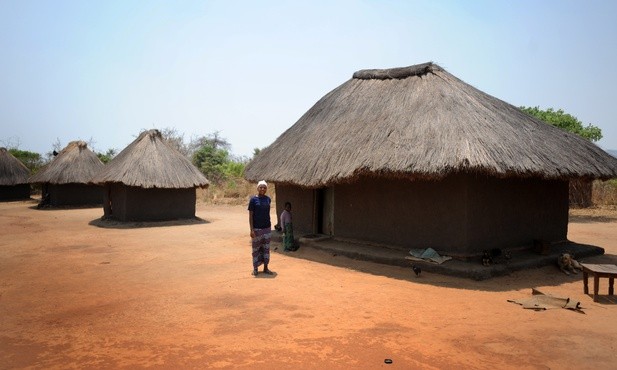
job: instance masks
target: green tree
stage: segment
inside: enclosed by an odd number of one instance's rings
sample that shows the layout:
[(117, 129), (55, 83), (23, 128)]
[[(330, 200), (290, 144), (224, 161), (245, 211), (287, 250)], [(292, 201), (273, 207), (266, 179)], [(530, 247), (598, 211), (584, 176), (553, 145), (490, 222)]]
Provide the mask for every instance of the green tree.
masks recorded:
[(193, 154), (192, 160), (194, 165), (210, 180), (216, 183), (219, 183), (224, 180), (225, 176), (223, 170), (223, 165), (229, 162), (229, 153), (224, 149), (217, 149), (211, 144), (205, 144)]
[[(184, 134), (179, 132), (174, 128), (167, 128), (159, 129), (165, 142), (177, 150), (191, 160), (194, 165), (214, 184), (219, 185), (226, 181), (241, 178), (243, 174), (246, 161), (241, 158), (233, 157), (230, 153), (231, 144), (226, 139), (221, 136), (219, 131), (204, 136), (192, 137), (189, 142), (186, 142)], [(108, 155), (111, 157), (116, 154), (108, 151)], [(102, 161), (102, 154), (98, 154)]]
[(225, 178), (226, 179), (235, 178), (239, 178), (243, 176), (245, 167), (244, 163), (232, 160), (220, 166), (222, 172)]
[(522, 106), (519, 108), (528, 114), (554, 126), (558, 127), (567, 131), (575, 133), (591, 141), (599, 141), (602, 137), (601, 129), (590, 124), (584, 126), (582, 122), (572, 115), (566, 113), (561, 109), (556, 111), (549, 107), (547, 110), (542, 110), (538, 107), (528, 107)]
[(96, 153), (97, 157), (105, 164), (109, 163), (115, 156), (117, 154), (117, 150), (112, 148), (110, 148), (104, 153)]
[(256, 155), (260, 154), (262, 149), (258, 148), (254, 148), (253, 151), (253, 157), (258, 156)]
[(8, 149), (9, 153), (10, 153), (19, 160), (34, 174), (43, 164), (43, 160), (40, 154), (38, 153), (12, 148), (13, 149)]
[(231, 144), (217, 131), (207, 135), (192, 139), (188, 146), (193, 153), (191, 157), (193, 164), (211, 181), (218, 185), (226, 181), (233, 181), (243, 176), (245, 165), (247, 161), (241, 158), (230, 155)]

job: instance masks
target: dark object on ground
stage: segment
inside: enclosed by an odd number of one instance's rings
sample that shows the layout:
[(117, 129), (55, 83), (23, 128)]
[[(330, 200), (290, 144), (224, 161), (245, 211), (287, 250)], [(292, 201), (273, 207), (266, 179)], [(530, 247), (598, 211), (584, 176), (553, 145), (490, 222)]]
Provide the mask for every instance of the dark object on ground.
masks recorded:
[(504, 263), (508, 263), (512, 258), (512, 253), (508, 250), (503, 250), (499, 248), (494, 248), (490, 250), (484, 250), (482, 258), (482, 265), (486, 266), (490, 266), (492, 264)]
[(416, 276), (419, 277), (421, 273), (421, 268), (417, 266), (413, 265), (412, 264), (412, 269)]
[(535, 239), (534, 241), (533, 239), (533, 244), (535, 252), (542, 255), (549, 255), (551, 252), (551, 243), (545, 240)]
[(484, 251), (483, 252), (482, 261), (482, 265), (484, 266), (488, 266), (492, 264), (492, 259), (490, 251), (486, 250)]

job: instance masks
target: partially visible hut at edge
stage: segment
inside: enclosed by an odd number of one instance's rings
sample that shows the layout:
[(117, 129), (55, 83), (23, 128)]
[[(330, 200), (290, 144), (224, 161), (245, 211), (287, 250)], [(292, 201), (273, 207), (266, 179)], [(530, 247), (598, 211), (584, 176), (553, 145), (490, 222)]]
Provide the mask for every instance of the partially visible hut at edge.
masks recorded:
[(570, 179), (605, 179), (617, 177), (617, 160), (589, 141), (533, 118), (512, 105), (487, 94), (462, 81), (435, 64), (426, 63), (402, 68), (357, 71), (352, 78), (323, 97), (292, 126), (253, 159), (246, 167), (245, 176), (248, 181), (267, 180), (276, 183), (277, 215), (287, 200), (293, 204), (294, 229), (300, 234), (322, 234), (403, 248), (430, 248), (455, 256), (474, 256), (486, 249), (530, 246), (536, 239), (545, 242), (566, 241), (568, 225), (568, 184)]
[(40, 205), (59, 206), (70, 206), (101, 205), (103, 200), (103, 187), (89, 183), (92, 177), (102, 169), (104, 165), (95, 153), (90, 150), (85, 141), (72, 141), (53, 158), (51, 162), (40, 169), (37, 173), (30, 177), (29, 182), (33, 184), (37, 183), (42, 185), (42, 197)]
[(30, 185), (27, 178), (31, 175), (29, 169), (20, 161), (11, 154), (6, 148), (2, 147), (0, 150), (0, 201), (5, 201), (27, 199), (30, 197)]
[(104, 217), (110, 217), (122, 221), (157, 221), (194, 218), (196, 207), (196, 187), (208, 188), (209, 182), (205, 176), (183, 155), (164, 141), (161, 134), (157, 129), (143, 132), (111, 161), (103, 170), (94, 177), (93, 182), (104, 186)]

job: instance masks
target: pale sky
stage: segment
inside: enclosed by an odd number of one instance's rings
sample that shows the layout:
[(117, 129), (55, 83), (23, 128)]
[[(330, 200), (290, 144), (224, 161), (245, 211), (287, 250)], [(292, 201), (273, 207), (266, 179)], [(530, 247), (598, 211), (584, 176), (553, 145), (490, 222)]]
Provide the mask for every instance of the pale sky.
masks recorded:
[(267, 147), (324, 95), (351, 78), (359, 69), (400, 67), (432, 61), (474, 87), (514, 105), (560, 108), (589, 124), (601, 127), (604, 138), (596, 144), (605, 149), (617, 149), (617, 0), (567, 1), (562, 0), (360, 1), (190, 1), (0, 0), (0, 146), (14, 146), (43, 154), (50, 151), (57, 140), (64, 146), (74, 140), (93, 141), (95, 151), (123, 150), (143, 128), (174, 128), (188, 139), (217, 131), (232, 144), (232, 154), (251, 157), (254, 148)]

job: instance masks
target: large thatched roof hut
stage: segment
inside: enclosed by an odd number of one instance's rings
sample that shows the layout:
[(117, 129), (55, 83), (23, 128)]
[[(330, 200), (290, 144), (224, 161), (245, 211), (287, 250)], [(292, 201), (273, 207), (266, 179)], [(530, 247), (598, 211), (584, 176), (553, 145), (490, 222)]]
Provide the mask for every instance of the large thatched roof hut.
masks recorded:
[(188, 159), (175, 149), (166, 144), (158, 130), (150, 130), (143, 132), (111, 161), (92, 181), (105, 186), (105, 195), (104, 206), (105, 216), (114, 218), (123, 221), (154, 221), (191, 218), (195, 217), (196, 187), (209, 187), (209, 182), (205, 177)]
[(30, 173), (29, 169), (20, 161), (11, 154), (6, 148), (2, 147), (0, 150), (0, 201), (16, 200), (21, 199), (28, 199), (30, 196), (30, 187), (28, 180)]
[(409, 248), (432, 248), (450, 254), (471, 255), (488, 248), (506, 248), (530, 244), (535, 239), (558, 241), (566, 239), (568, 218), (568, 180), (575, 178), (617, 178), (617, 160), (589, 141), (533, 118), (512, 105), (487, 94), (460, 80), (432, 62), (403, 68), (357, 71), (352, 78), (323, 97), (290, 128), (259, 154), (246, 168), (245, 177), (253, 181), (265, 179), (276, 183), (277, 208), (287, 201), (293, 202), (295, 228), (302, 233), (319, 233)]
[(30, 177), (29, 182), (42, 184), (42, 205), (59, 206), (101, 205), (103, 198), (103, 187), (89, 183), (93, 176), (104, 167), (97, 155), (89, 149), (85, 141), (72, 141), (53, 158), (51, 162), (40, 169), (37, 173)]

